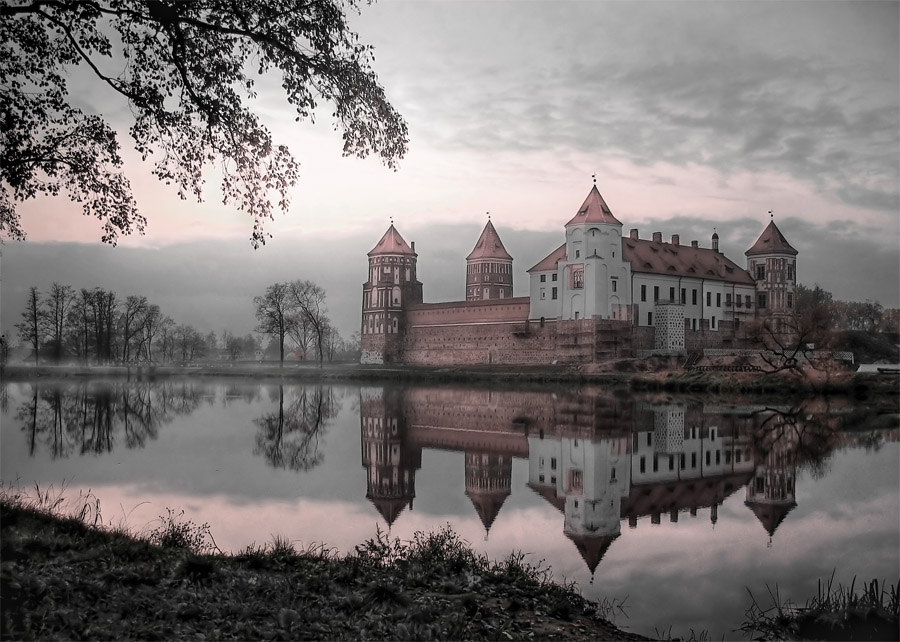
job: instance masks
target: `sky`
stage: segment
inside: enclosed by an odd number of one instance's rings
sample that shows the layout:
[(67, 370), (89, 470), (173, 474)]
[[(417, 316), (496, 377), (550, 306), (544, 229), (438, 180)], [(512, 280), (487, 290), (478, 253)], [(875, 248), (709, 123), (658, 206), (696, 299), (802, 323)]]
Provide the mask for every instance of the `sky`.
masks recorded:
[(395, 173), (374, 159), (342, 158), (342, 143), (324, 107), (316, 123), (296, 123), (275, 76), (259, 80), (259, 98), (248, 103), (302, 164), (290, 211), (267, 226), (273, 237), (260, 250), (251, 248), (252, 219), (222, 202), (212, 174), (202, 203), (179, 200), (174, 190), (156, 181), (130, 144), (126, 106), (79, 72), (73, 72), (73, 102), (107, 117), (118, 130), (137, 203), (149, 221), (145, 236), (124, 237), (114, 249), (100, 244), (101, 226), (63, 198), (42, 198), (19, 206), (28, 240), (3, 244), (0, 329), (9, 335), (21, 316), (29, 285), (46, 291), (53, 282), (145, 295), (179, 323), (190, 323), (205, 331), (244, 333), (254, 330), (253, 297), (278, 280), (311, 279), (327, 289), (329, 314), (344, 337), (358, 329), (367, 254), (392, 221), (407, 241), (415, 241), (426, 302), (464, 299), (465, 260), (489, 215), (514, 261), (514, 294), (527, 295), (527, 270), (563, 242), (563, 227), (581, 205), (596, 175), (597, 187), (626, 232), (635, 227), (644, 239), (656, 231), (709, 245), (715, 227), (724, 253), (739, 264), (772, 215), (798, 252), (798, 282), (819, 285), (843, 300), (877, 300), (887, 307), (900, 306), (900, 2), (707, 3), (703, 2), (405, 2), (384, 0), (351, 15), (351, 26), (375, 51), (374, 69), (389, 98), (409, 124), (410, 150)]

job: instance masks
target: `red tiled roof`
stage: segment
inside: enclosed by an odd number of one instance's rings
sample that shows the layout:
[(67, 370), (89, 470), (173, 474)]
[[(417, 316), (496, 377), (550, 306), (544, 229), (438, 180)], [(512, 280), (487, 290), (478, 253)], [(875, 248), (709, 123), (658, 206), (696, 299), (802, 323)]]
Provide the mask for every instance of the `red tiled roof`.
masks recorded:
[(798, 251), (792, 247), (772, 220), (764, 230), (755, 243), (750, 249), (745, 252), (745, 256), (764, 254), (776, 252), (797, 255)]
[(416, 255), (396, 229), (392, 223), (381, 239), (376, 245), (368, 254), (369, 257), (380, 255)]
[(608, 549), (615, 539), (619, 537), (618, 533), (610, 535), (569, 534), (568, 537), (573, 541), (592, 574), (593, 574)]
[(754, 285), (755, 281), (745, 270), (717, 251), (709, 248), (703, 248), (625, 237), (623, 241), (623, 255), (625, 260), (631, 262), (632, 273), (648, 273), (726, 281), (730, 283)]
[(467, 260), (478, 259), (491, 259), (512, 260), (512, 258), (505, 249), (501, 240), (490, 220), (489, 219), (472, 251), (467, 257)]
[(753, 512), (771, 537), (779, 526), (784, 520), (789, 512), (798, 505), (793, 501), (785, 503), (770, 504), (766, 503), (745, 501), (745, 505)]
[(566, 252), (566, 245), (565, 243), (558, 248), (527, 271), (528, 272), (539, 271), (551, 271), (557, 269), (559, 260), (565, 260), (567, 255)]
[(593, 223), (621, 225), (621, 222), (614, 217), (610, 209), (597, 189), (594, 184), (586, 199), (576, 214), (565, 226)]
[(478, 492), (466, 491), (466, 494), (470, 499), (484, 527), (489, 530), (506, 499), (510, 494), (510, 489), (490, 492)]

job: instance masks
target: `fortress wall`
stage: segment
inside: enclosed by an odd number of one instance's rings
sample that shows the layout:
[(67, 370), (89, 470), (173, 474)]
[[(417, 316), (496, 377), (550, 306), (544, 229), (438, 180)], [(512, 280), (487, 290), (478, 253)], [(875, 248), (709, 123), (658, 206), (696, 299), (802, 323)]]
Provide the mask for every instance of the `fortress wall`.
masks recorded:
[(520, 323), (482, 323), (467, 325), (410, 326), (401, 339), (402, 361), (407, 364), (436, 366), (449, 365), (499, 364), (549, 364), (555, 361), (568, 363), (588, 362), (592, 359), (591, 344), (584, 344), (582, 350), (561, 355), (557, 349), (554, 322), (547, 322), (543, 328), (536, 321), (526, 325), (524, 320)]
[(526, 297), (514, 297), (516, 298), (479, 301), (469, 301), (427, 304), (413, 304), (406, 307), (406, 322), (408, 327), (468, 323), (524, 323), (528, 318), (530, 310), (530, 299)]

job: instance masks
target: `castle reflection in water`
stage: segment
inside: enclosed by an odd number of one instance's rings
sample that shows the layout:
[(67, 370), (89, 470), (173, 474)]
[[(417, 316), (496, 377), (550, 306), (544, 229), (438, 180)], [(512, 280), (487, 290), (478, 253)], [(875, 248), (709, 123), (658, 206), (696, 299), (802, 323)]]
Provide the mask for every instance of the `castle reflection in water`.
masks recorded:
[(528, 458), (528, 487), (562, 512), (564, 533), (574, 543), (592, 574), (614, 540), (620, 536), (623, 519), (634, 529), (643, 516), (657, 525), (664, 516), (675, 523), (684, 512), (696, 518), (701, 510), (714, 525), (722, 501), (744, 487), (745, 502), (771, 537), (796, 504), (795, 481), (798, 465), (812, 460), (852, 437), (840, 431), (834, 414), (817, 415), (812, 427), (810, 409), (775, 408), (760, 406), (686, 405), (644, 402), (602, 391), (544, 393), (512, 391), (374, 387), (360, 389), (362, 461), (367, 470), (367, 496), (390, 526), (415, 499), (415, 477), (421, 466), (423, 448), (465, 452), (465, 492), (488, 532), (512, 491), (512, 458)]

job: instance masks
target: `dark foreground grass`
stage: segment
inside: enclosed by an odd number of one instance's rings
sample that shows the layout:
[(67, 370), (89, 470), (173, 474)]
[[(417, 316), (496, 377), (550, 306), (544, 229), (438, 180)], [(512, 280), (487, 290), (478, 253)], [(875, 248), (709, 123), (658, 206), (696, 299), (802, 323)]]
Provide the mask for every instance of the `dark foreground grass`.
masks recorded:
[(90, 509), (72, 517), (22, 499), (21, 493), (0, 493), (0, 561), (0, 635), (1, 639), (233, 640), (429, 640), (433, 639), (470, 640), (647, 640), (620, 630), (602, 617), (603, 606), (583, 598), (574, 586), (552, 582), (549, 570), (526, 564), (519, 553), (497, 563), (478, 555), (449, 528), (430, 534), (418, 533), (411, 542), (392, 541), (382, 533), (344, 557), (322, 546), (299, 550), (283, 538), (230, 556), (217, 551), (207, 525), (195, 525), (170, 512), (158, 528), (140, 538), (120, 528), (97, 527), (98, 515)]
[(857, 588), (855, 577), (849, 586), (835, 584), (833, 575), (825, 582), (819, 581), (817, 595), (801, 606), (781, 597), (777, 586), (768, 590), (768, 597), (760, 602), (750, 593), (751, 605), (747, 611), (747, 618), (741, 629), (755, 640), (811, 640), (834, 641), (871, 640), (895, 641), (900, 639), (900, 583), (890, 585), (874, 580)]

